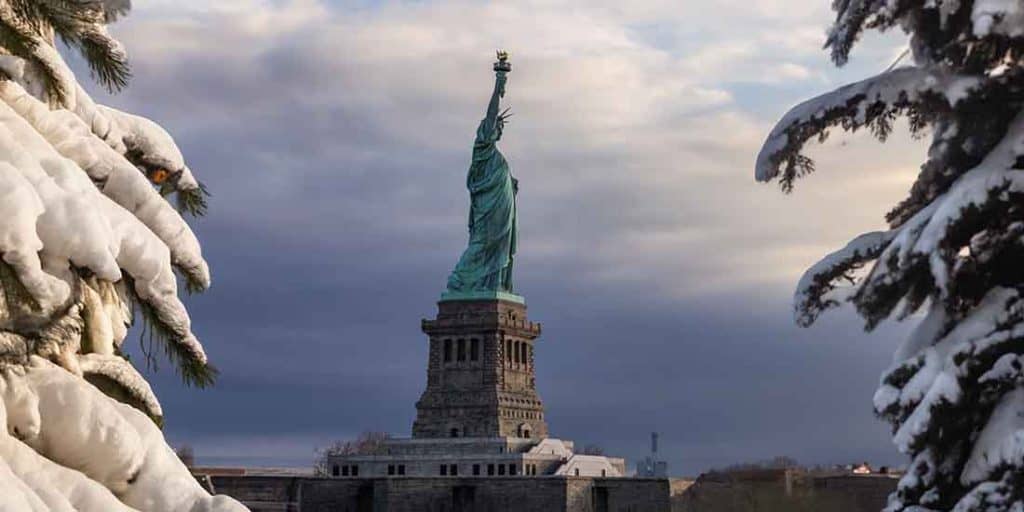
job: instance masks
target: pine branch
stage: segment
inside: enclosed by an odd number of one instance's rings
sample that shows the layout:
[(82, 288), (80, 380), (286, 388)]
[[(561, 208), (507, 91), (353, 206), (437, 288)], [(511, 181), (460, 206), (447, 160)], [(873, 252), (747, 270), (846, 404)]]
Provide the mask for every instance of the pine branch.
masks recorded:
[(92, 77), (111, 92), (118, 92), (126, 86), (131, 75), (126, 56), (119, 43), (107, 34), (103, 25), (108, 21), (111, 11), (106, 10), (106, 2), (90, 0), (9, 0), (11, 9), (18, 21), (23, 24), (37, 37), (45, 41), (50, 39), (50, 31), (69, 47), (77, 50), (89, 66)]
[(0, 290), (4, 295), (5, 301), (9, 308), (14, 304), (25, 304), (30, 311), (38, 312), (42, 310), (41, 306), (35, 298), (24, 285), (18, 277), (14, 269), (0, 258)]
[[(927, 304), (931, 310), (899, 349), (874, 398), (875, 413), (892, 424), (894, 444), (913, 459), (885, 510), (955, 510), (959, 512), (1001, 512), (1018, 509), (1024, 501), (1024, 460), (1021, 456), (1020, 419), (1024, 414), (1024, 244), (1024, 84), (1024, 21), (1019, 2), (884, 0), (833, 0), (837, 16), (826, 43), (836, 64), (843, 65), (864, 30), (898, 27), (909, 36), (914, 65), (887, 71), (878, 77), (850, 85), (796, 107), (776, 127), (758, 158), (756, 175), (759, 180), (779, 179), (785, 191), (799, 175), (813, 170), (813, 163), (803, 160), (802, 147), (816, 135), (820, 138), (833, 126), (850, 132), (864, 127), (882, 141), (892, 133), (897, 116), (907, 116), (912, 136), (929, 132), (932, 143), (909, 196), (887, 214), (893, 236), (867, 248), (855, 242), (858, 251), (831, 256), (806, 274), (797, 295), (798, 323), (813, 322), (818, 312), (842, 299), (852, 301), (870, 330), (887, 318), (905, 319)], [(832, 295), (835, 280), (848, 278), (847, 270), (866, 263), (876, 262), (852, 295)]]
[(202, 389), (210, 387), (214, 384), (219, 371), (212, 364), (200, 362), (185, 345), (177, 342), (177, 338), (172, 329), (161, 320), (154, 307), (139, 297), (135, 291), (133, 279), (126, 275), (126, 288), (132, 304), (132, 309), (140, 311), (143, 322), (139, 340), (141, 349), (145, 359), (147, 368), (159, 371), (158, 362), (154, 353), (157, 345), (161, 348), (166, 358), (174, 365), (176, 373), (181, 377), (184, 384)]
[(117, 92), (126, 87), (131, 77), (130, 67), (125, 54), (118, 43), (105, 34), (95, 30), (91, 30), (82, 33), (78, 39), (64, 38), (72, 46), (77, 47), (90, 68), (92, 78), (104, 86), (111, 93)]
[(39, 18), (55, 32), (68, 47), (77, 49), (89, 67), (92, 78), (112, 92), (118, 92), (126, 86), (131, 75), (126, 55), (118, 42), (108, 35), (103, 27), (105, 19), (98, 3), (85, 3), (50, 0), (36, 3)]
[(16, 22), (0, 15), (0, 45), (13, 55), (33, 63), (40, 72), (40, 79), (51, 103), (61, 104), (66, 101), (68, 92), (63, 89), (59, 78), (59, 71), (53, 68), (45, 59), (41, 59), (36, 52), (39, 44), (43, 44), (38, 37), (27, 31)]
[(200, 182), (198, 188), (177, 190), (177, 203), (179, 211), (187, 212), (195, 217), (200, 217), (205, 215), (207, 210), (207, 202), (206, 197), (211, 196), (204, 184)]

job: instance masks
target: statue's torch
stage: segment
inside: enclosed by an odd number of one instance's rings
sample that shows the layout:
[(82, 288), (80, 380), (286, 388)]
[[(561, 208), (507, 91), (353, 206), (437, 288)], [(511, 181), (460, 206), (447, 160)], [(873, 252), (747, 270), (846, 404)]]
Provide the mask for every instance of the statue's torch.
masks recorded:
[(509, 56), (508, 52), (504, 50), (497, 50), (496, 54), (498, 60), (494, 64), (493, 71), (507, 73), (511, 71), (511, 65), (508, 60)]

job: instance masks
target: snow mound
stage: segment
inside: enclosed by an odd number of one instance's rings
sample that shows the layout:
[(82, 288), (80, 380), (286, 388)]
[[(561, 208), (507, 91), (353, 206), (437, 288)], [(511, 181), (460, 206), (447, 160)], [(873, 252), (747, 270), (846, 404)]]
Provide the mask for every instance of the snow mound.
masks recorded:
[(17, 371), (7, 371), (0, 383), (0, 390), (18, 389), (18, 393), (4, 393), (0, 408), (0, 420), (10, 426), (14, 418), (35, 418), (36, 424), (29, 432), (0, 429), (0, 510), (23, 511), (65, 511), (96, 512), (139, 511), (242, 512), (246, 508), (230, 498), (209, 496), (165, 442), (159, 428), (145, 415), (136, 409), (107, 397), (91, 385), (50, 362), (34, 357), (29, 365)]

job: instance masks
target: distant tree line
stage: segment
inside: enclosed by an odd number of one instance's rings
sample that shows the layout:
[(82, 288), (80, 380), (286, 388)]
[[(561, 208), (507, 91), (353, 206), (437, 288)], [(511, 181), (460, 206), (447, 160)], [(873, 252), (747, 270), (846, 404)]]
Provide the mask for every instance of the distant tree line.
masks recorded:
[(709, 472), (716, 473), (724, 473), (742, 471), (769, 469), (793, 469), (801, 467), (797, 460), (788, 456), (778, 456), (771, 458), (753, 462), (738, 463), (719, 468), (714, 468)]

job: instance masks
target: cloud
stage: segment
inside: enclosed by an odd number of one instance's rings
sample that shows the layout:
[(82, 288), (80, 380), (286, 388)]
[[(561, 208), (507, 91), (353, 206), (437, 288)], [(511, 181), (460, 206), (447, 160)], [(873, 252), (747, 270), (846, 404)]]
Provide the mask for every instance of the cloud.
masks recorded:
[[(701, 453), (701, 459), (673, 458), (678, 469), (692, 471), (779, 449), (822, 460), (849, 455), (842, 443), (885, 455), (884, 430), (867, 409), (894, 328), (868, 344), (849, 316), (809, 331), (791, 327), (788, 296), (803, 269), (857, 233), (882, 226), (883, 213), (905, 193), (924, 149), (911, 139), (895, 135), (884, 147), (864, 136), (838, 137), (811, 151), (821, 168), (788, 196), (752, 180), (753, 157), (772, 122), (796, 101), (888, 66), (899, 38), (870, 38), (847, 69), (833, 70), (820, 46), (829, 17), (825, 3), (810, 10), (798, 1), (717, 2), (712, 11), (704, 3), (670, 2), (346, 2), (233, 0), (229, 2), (158, 2), (141, 6), (112, 30), (128, 47), (136, 76), (127, 92), (104, 101), (156, 118), (172, 131), (198, 174), (213, 191), (211, 214), (196, 225), (214, 271), (214, 290), (190, 301), (197, 328), (224, 372), (220, 389), (198, 396), (179, 390), (164, 371), (155, 378), (169, 414), (169, 432), (181, 439), (213, 439), (223, 435), (275, 436), (301, 443), (336, 428), (339, 435), (371, 427), (404, 432), (422, 384), (425, 342), (418, 330), (465, 242), (466, 193), (463, 184), (473, 134), (493, 84), (493, 47), (513, 52), (507, 102), (516, 114), (501, 146), (521, 184), (521, 248), (518, 286), (548, 330), (542, 342), (540, 388), (556, 431), (636, 455), (649, 429), (662, 428), (681, 453)], [(837, 435), (801, 445), (814, 429), (809, 418), (827, 416)], [(263, 404), (273, 404), (287, 413), (264, 420)], [(847, 382), (808, 386), (843, 371)], [(770, 406), (793, 395), (804, 399), (786, 407)], [(594, 401), (585, 406), (574, 401), (582, 392)]]

